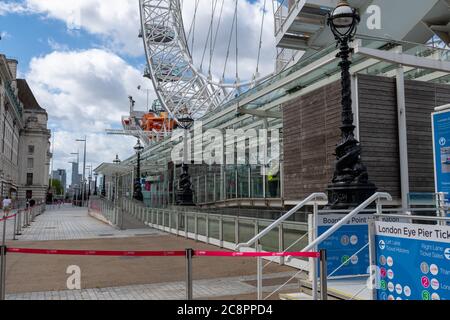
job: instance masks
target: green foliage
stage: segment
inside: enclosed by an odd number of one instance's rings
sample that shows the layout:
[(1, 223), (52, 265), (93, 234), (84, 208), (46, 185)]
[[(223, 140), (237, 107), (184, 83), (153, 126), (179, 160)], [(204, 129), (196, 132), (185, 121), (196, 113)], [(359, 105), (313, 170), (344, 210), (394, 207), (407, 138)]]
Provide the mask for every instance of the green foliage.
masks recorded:
[(64, 189), (60, 181), (55, 179), (52, 179), (51, 182), (52, 189), (55, 195), (62, 195), (64, 193)]

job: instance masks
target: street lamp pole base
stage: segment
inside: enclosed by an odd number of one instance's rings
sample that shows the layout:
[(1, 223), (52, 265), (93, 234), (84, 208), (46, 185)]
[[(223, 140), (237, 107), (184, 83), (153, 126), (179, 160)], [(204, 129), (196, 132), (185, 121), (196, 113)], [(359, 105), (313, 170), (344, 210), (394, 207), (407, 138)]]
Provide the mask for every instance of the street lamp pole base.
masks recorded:
[(183, 190), (179, 190), (177, 193), (177, 198), (176, 205), (181, 206), (195, 206), (195, 204), (193, 200), (193, 194), (192, 190), (187, 190), (189, 191)]
[(329, 204), (327, 205), (327, 209), (336, 210), (344, 210), (353, 209), (357, 207), (366, 200), (374, 194), (377, 190), (376, 186), (370, 182), (365, 184), (359, 183), (344, 184), (340, 183), (329, 185), (327, 191), (328, 192)]

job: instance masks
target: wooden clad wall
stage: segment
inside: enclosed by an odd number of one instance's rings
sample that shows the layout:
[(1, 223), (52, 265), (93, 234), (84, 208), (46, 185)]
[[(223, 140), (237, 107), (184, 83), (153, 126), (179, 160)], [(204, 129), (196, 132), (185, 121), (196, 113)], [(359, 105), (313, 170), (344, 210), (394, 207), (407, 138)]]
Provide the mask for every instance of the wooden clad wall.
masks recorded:
[[(339, 138), (340, 112), (340, 82), (335, 82), (283, 105), (284, 125), (283, 131), (284, 147), (284, 187), (286, 200), (298, 200), (314, 192), (324, 191), (331, 180), (334, 167), (334, 148)], [(379, 190), (391, 193), (398, 200), (401, 194), (400, 180), (396, 84), (395, 79), (376, 76), (358, 75), (358, 87), (360, 134), (363, 161), (368, 168), (370, 180), (376, 184)], [(435, 107), (450, 103), (450, 86), (413, 81), (405, 81), (405, 87), (408, 134), (410, 184), (410, 192), (434, 192), (433, 154), (432, 149), (431, 114)]]
[(374, 76), (358, 75), (359, 122), (360, 140), (362, 147), (362, 157), (363, 163), (367, 166), (369, 174), (369, 179), (378, 187), (379, 191), (390, 193), (395, 198), (401, 198), (398, 132), (397, 99), (396, 94), (396, 79)]
[(290, 200), (297, 200), (305, 197), (312, 193), (325, 190), (333, 173), (335, 156), (333, 156), (334, 150), (340, 134), (339, 127), (341, 114), (340, 109), (341, 98), (340, 87), (340, 82), (335, 82), (299, 98), (291, 101), (283, 106), (284, 125), (283, 130), (284, 152), (284, 181), (285, 199)]
[(408, 151), (409, 160), (410, 188), (412, 192), (434, 192), (435, 188), (434, 181), (434, 170), (431, 121), (431, 115), (436, 107), (450, 103), (450, 86), (446, 85), (420, 82), (416, 81), (405, 81), (405, 90), (407, 113)]

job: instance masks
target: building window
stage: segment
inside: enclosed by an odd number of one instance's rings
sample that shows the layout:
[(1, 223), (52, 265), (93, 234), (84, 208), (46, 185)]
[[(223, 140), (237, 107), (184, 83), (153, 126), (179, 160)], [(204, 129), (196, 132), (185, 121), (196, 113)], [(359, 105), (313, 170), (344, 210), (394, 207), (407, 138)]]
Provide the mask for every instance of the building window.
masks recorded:
[(33, 169), (34, 167), (34, 159), (32, 158), (28, 158), (27, 161), (27, 168), (29, 169)]
[(27, 179), (26, 183), (28, 186), (33, 185), (33, 173), (27, 173)]
[(34, 154), (35, 149), (34, 145), (29, 145), (28, 148), (28, 153), (30, 154)]

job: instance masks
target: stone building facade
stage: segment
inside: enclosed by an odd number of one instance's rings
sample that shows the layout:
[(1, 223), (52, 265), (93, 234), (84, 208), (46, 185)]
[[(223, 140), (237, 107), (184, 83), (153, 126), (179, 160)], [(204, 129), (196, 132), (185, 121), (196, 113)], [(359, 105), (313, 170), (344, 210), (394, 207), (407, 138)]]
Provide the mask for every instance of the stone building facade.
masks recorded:
[(0, 194), (1, 198), (8, 196), (22, 204), (27, 199), (33, 199), (38, 202), (45, 201), (49, 180), (49, 165), (51, 157), (50, 150), (50, 138), (51, 134), (47, 127), (48, 115), (44, 109), (40, 107), (26, 81), (22, 79), (17, 79), (17, 61), (0, 55), (0, 186)]

